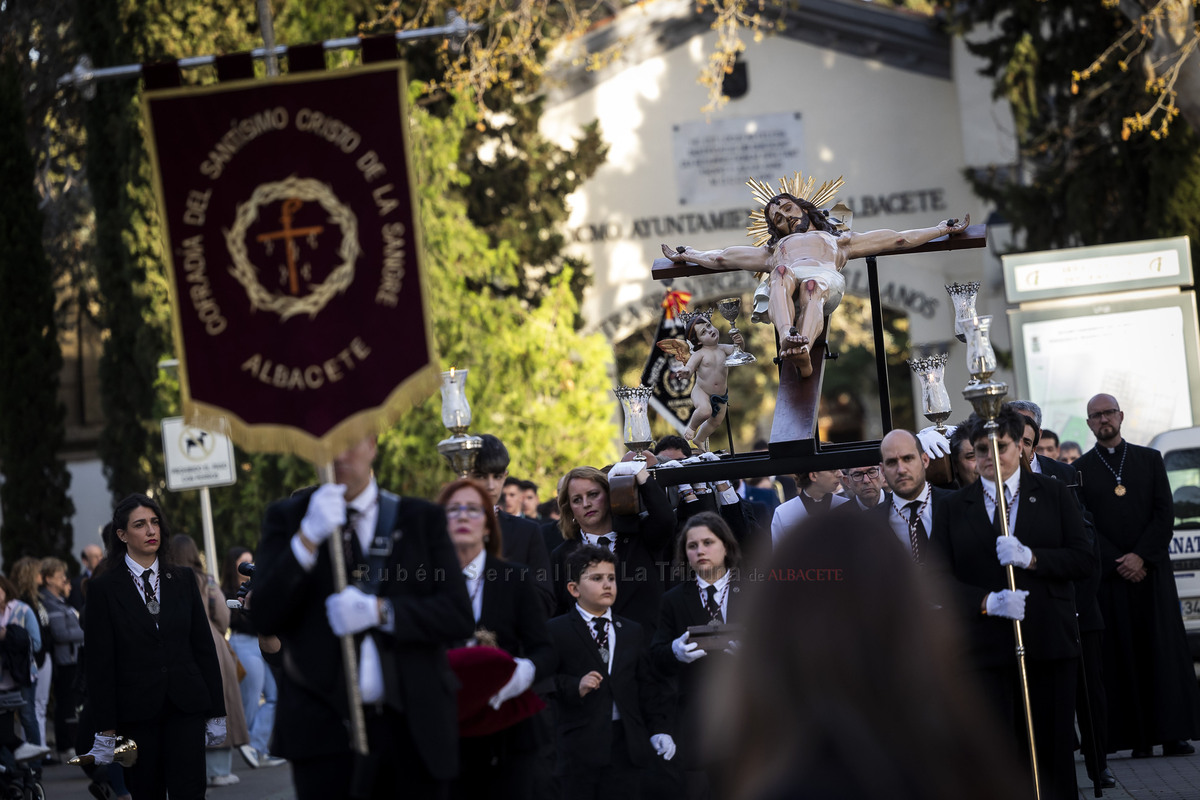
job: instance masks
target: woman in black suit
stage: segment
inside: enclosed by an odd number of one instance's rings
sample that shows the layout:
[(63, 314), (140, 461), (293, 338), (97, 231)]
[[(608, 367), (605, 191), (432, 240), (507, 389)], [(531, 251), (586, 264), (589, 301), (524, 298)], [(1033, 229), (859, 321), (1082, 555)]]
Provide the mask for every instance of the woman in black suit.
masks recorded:
[[(528, 690), (535, 681), (554, 674), (558, 660), (546, 627), (545, 607), (539, 597), (535, 578), (527, 566), (501, 560), (501, 528), (485, 486), (471, 479), (461, 479), (444, 486), (437, 501), (445, 511), (449, 530), (467, 586), (477, 630), (476, 641), (506, 651), (516, 663), (511, 679), (488, 702), (497, 713), (505, 714), (504, 704)], [(535, 757), (542, 736), (534, 718), (527, 718), (494, 733), (475, 736), (464, 734), (460, 740), (460, 776), (451, 787), (453, 798), (511, 798), (519, 800), (532, 796), (537, 763)]]
[(684, 524), (677, 538), (676, 558), (681, 565), (686, 563), (689, 579), (669, 590), (662, 599), (659, 622), (651, 648), (651, 656), (656, 667), (666, 675), (677, 677), (676, 740), (681, 767), (684, 771), (688, 798), (708, 798), (710, 790), (700, 743), (701, 714), (705, 701), (705, 678), (713, 663), (725, 657), (725, 645), (714, 652), (705, 650), (702, 644), (690, 641), (688, 627), (737, 622), (741, 612), (740, 588), (736, 570), (742, 558), (738, 542), (724, 519), (716, 512), (702, 512), (689, 518)]
[[(561, 516), (559, 524), (564, 540), (550, 555), (557, 599), (557, 615), (574, 609), (575, 601), (567, 592), (565, 564), (568, 556), (581, 544), (596, 545), (614, 552), (617, 558), (618, 591), (612, 612), (634, 619), (648, 631), (654, 629), (670, 563), (669, 550), (675, 525), (675, 513), (665, 492), (645, 467), (645, 462), (629, 461), (615, 464), (608, 475), (592, 467), (578, 467), (570, 470), (562, 480), (558, 500)], [(609, 475), (631, 475), (635, 476), (640, 503), (647, 513), (640, 515), (614, 514), (610, 499)]]
[(91, 753), (97, 763), (110, 763), (117, 733), (137, 741), (138, 762), (125, 773), (131, 795), (141, 800), (162, 800), (169, 791), (172, 800), (197, 800), (205, 796), (205, 745), (224, 741), (225, 712), (220, 673), (212, 635), (193, 571), (172, 564), (168, 543), (169, 532), (157, 502), (137, 493), (124, 499), (114, 510), (113, 533), (103, 573), (89, 581), (85, 636), (87, 682), (91, 713), (96, 732)]

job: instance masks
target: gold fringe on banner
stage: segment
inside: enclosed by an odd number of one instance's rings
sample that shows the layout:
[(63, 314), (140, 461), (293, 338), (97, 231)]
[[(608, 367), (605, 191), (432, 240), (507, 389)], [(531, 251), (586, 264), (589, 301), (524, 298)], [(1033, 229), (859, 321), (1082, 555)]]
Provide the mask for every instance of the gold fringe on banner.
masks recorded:
[[(403, 64), (388, 64), (327, 73), (309, 73), (267, 80), (246, 80), (201, 88), (165, 90), (146, 93), (143, 98), (143, 111), (148, 131), (148, 146), (158, 204), (162, 218), (162, 231), (166, 258), (173, 332), (180, 364), (179, 375), (184, 415), (189, 425), (228, 434), (242, 449), (253, 452), (292, 453), (318, 465), (329, 463), (340, 453), (366, 436), (384, 432), (405, 413), (438, 391), (440, 383), (440, 367), (434, 344), (430, 301), (425, 278), (429, 262), (425, 250), (421, 227), (419, 202), (416, 193), (407, 111), (407, 79)], [(200, 227), (205, 222), (180, 224), (180, 219), (186, 219), (178, 195), (180, 186), (197, 190), (211, 186), (220, 190), (215, 177), (200, 169), (193, 178), (180, 179), (178, 163), (173, 164), (174, 193), (168, 199), (155, 130), (155, 114), (151, 104), (161, 99), (203, 97), (220, 92), (267, 89), (271, 86), (298, 83), (317, 83), (387, 71), (392, 75), (384, 88), (376, 87), (375, 98), (395, 91), (398, 97), (403, 147), (403, 153), (391, 152), (396, 168), (402, 158), (409, 180), (395, 191), (407, 193), (410, 215), (402, 220), (409, 226), (406, 233), (412, 246), (408, 254), (413, 258), (397, 279), (397, 296), (403, 283), (403, 295), (412, 303), (412, 290), (418, 291), (426, 344), (424, 365), (407, 375), (397, 375), (398, 384), (390, 390), (384, 402), (376, 407), (352, 411), (326, 433), (318, 436), (291, 425), (246, 422), (235, 410), (192, 398), (185, 332), (181, 322), (185, 313), (194, 315), (193, 308), (184, 306), (196, 303), (191, 273), (181, 272), (175, 260), (182, 257), (176, 250), (187, 238), (204, 234), (215, 241), (215, 229)], [(206, 283), (204, 289), (216, 291), (217, 270), (227, 270), (242, 281), (241, 288), (246, 290), (236, 301), (217, 296), (223, 303), (224, 313), (232, 314), (247, 305), (247, 292), (253, 314), (282, 314), (293, 315), (289, 310), (271, 307), (246, 286), (254, 276), (246, 271), (246, 266), (236, 264), (239, 249), (234, 247), (218, 267), (218, 259), (210, 258), (206, 267), (211, 270), (211, 286)], [(349, 168), (364, 173), (373, 168), (369, 157), (384, 158), (372, 152), (355, 151)], [(171, 158), (190, 158), (194, 164), (215, 155), (192, 144), (191, 150), (172, 150)], [(355, 277), (343, 276), (342, 283), (325, 293), (329, 302), (348, 288), (351, 282), (367, 278), (366, 271)], [(353, 270), (355, 261), (364, 258), (359, 252), (348, 252), (344, 243), (340, 250), (342, 270)], [(298, 197), (313, 187), (293, 176), (287, 184)], [(224, 337), (219, 341), (209, 330), (210, 339), (198, 343), (207, 347), (231, 348)], [(181, 130), (163, 131), (163, 142), (175, 148)], [(229, 357), (234, 373), (238, 372), (242, 353), (232, 347)], [(294, 315), (315, 317), (321, 308), (298, 307)], [(383, 218), (385, 211), (379, 210), (380, 197), (376, 196), (370, 208), (375, 219)], [(383, 360), (385, 356), (378, 342), (369, 342)], [(284, 403), (313, 402), (298, 398), (283, 398)], [(222, 240), (230, 247), (227, 230), (222, 230)], [(332, 215), (325, 218), (336, 224), (341, 217)], [(372, 110), (373, 117), (360, 119), (379, 121), (379, 115)], [(192, 192), (185, 209), (191, 209), (191, 199), (198, 192)], [(236, 155), (235, 151), (226, 158), (231, 165)], [(231, 327), (222, 336), (234, 336)], [(380, 263), (372, 268), (382, 271), (384, 265)], [(202, 173), (213, 180), (205, 183)], [(323, 202), (327, 213), (332, 205)], [(168, 210), (174, 210), (174, 217), (168, 217)], [(370, 313), (372, 308), (363, 307), (364, 313)], [(345, 231), (347, 224), (337, 224)], [(305, 131), (305, 136), (318, 139)], [(388, 176), (399, 172), (395, 168)]]

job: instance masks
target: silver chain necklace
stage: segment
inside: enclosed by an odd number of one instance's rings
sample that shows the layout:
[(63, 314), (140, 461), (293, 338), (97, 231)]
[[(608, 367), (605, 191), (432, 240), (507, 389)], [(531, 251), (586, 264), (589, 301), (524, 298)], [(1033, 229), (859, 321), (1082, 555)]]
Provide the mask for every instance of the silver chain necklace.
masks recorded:
[(1113, 475), (1117, 484), (1114, 490), (1114, 494), (1119, 497), (1125, 496), (1127, 489), (1122, 483), (1122, 478), (1123, 468), (1128, 450), (1127, 444), (1123, 442), (1121, 458), (1118, 468), (1114, 470), (1103, 457), (1100, 453), (1097, 454), (1101, 463), (1105, 465)]

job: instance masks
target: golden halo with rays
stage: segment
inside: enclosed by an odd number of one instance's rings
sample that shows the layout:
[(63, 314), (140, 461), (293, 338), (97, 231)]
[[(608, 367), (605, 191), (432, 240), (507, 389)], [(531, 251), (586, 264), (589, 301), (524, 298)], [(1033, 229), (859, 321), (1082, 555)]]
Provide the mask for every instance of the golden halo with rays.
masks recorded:
[(747, 235), (752, 238), (755, 246), (760, 246), (769, 241), (770, 235), (764, 213), (766, 204), (775, 196), (786, 193), (812, 203), (819, 208), (832, 200), (844, 183), (843, 177), (823, 182), (819, 187), (815, 187), (815, 178), (811, 175), (805, 182), (801, 172), (796, 171), (792, 178), (783, 177), (779, 178), (779, 189), (774, 189), (765, 182), (752, 178), (745, 183), (752, 189), (752, 197), (763, 207), (749, 214), (752, 222), (747, 228)]

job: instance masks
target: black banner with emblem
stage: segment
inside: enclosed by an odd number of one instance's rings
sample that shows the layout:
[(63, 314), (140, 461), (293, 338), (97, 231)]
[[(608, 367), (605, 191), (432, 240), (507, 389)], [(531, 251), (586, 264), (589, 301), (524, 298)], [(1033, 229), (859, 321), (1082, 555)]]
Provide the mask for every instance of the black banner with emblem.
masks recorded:
[[(651, 349), (642, 374), (640, 385), (650, 387), (652, 391), (651, 405), (661, 415), (668, 418), (675, 430), (682, 431), (690, 419), (694, 409), (690, 394), (692, 377), (676, 371), (684, 365), (656, 346)], [(669, 310), (663, 312), (654, 341), (683, 337), (683, 331), (678, 319)], [(669, 418), (673, 416), (674, 422)]]
[(438, 371), (423, 282), (425, 270), (409, 154), (404, 67), (394, 64), (145, 93), (144, 106), (168, 258), (174, 331), (181, 364), (185, 416), (196, 423), (227, 416), (232, 437), (246, 449), (292, 452), (322, 463), (362, 436), (385, 428), (402, 411), (437, 391)]

